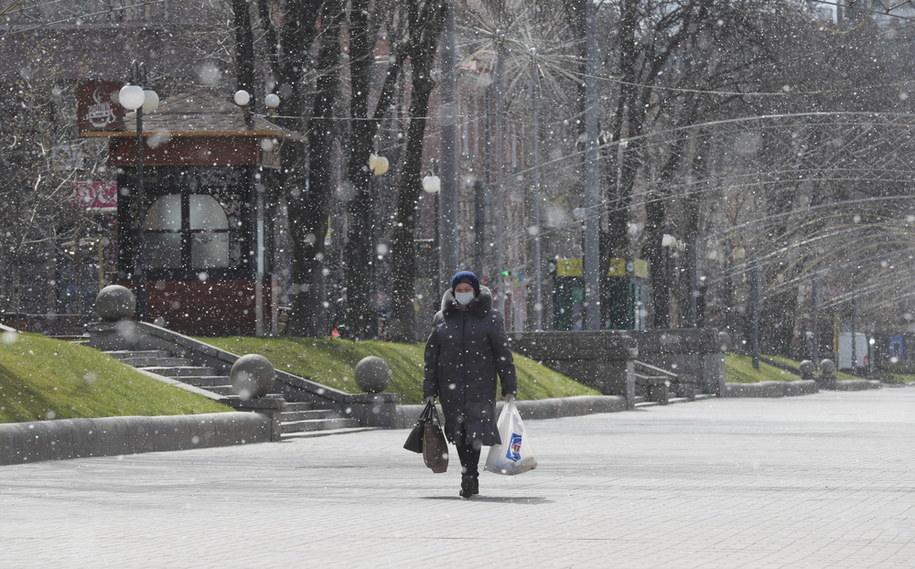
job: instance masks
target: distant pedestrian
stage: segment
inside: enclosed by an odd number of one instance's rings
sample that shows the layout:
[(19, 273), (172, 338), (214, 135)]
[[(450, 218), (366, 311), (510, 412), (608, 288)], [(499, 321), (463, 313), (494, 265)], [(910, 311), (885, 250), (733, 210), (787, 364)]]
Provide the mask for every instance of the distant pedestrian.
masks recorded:
[(441, 310), (434, 316), (432, 331), (426, 343), (423, 392), (427, 402), (440, 398), (445, 418), (445, 435), (456, 447), (462, 467), (461, 497), (468, 498), (479, 493), (479, 463), (482, 445), (490, 446), (501, 443), (496, 426), (496, 401), (497, 374), (501, 383), (501, 392), (507, 402), (513, 400), (517, 390), (517, 379), (508, 337), (505, 332), (502, 314), (492, 308), (492, 294), (471, 271), (460, 271), (453, 276), (450, 289), (445, 292), (441, 304)]

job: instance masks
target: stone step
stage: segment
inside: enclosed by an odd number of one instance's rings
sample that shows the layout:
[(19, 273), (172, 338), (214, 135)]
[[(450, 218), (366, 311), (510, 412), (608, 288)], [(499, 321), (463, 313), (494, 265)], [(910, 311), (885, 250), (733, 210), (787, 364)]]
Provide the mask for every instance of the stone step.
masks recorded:
[(305, 431), (294, 433), (287, 433), (286, 436), (293, 436), (297, 438), (311, 438), (344, 434), (349, 434), (377, 430), (377, 427), (360, 427), (335, 428), (313, 431)]
[(158, 368), (169, 367), (187, 367), (192, 365), (192, 361), (186, 358), (167, 356), (135, 356), (129, 357), (119, 358), (121, 362), (134, 367), (141, 368), (160, 367)]
[(320, 409), (288, 410), (288, 403), (287, 406), (281, 414), (280, 417), (281, 422), (291, 422), (314, 419), (326, 419), (339, 418), (339, 414), (335, 410)]
[[(224, 396), (234, 396), (235, 392), (227, 376), (217, 375), (212, 367), (202, 366), (194, 366), (189, 359), (170, 356), (168, 352), (163, 350), (144, 350), (106, 352), (126, 364), (156, 374), (176, 379), (184, 383)], [(339, 412), (328, 409), (313, 409), (313, 404), (306, 402), (287, 402), (280, 416), (281, 433), (286, 434), (298, 433), (345, 432), (362, 429), (357, 419), (340, 417)]]
[(167, 377), (178, 378), (182, 378), (188, 376), (210, 376), (215, 375), (215, 371), (212, 367), (198, 366), (152, 366), (141, 368), (146, 371)]
[(217, 386), (229, 386), (230, 382), (228, 376), (212, 375), (188, 375), (184, 376), (181, 376), (181, 382), (198, 387), (207, 388)]
[(333, 429), (355, 428), (360, 426), (358, 420), (350, 418), (349, 419), (339, 418), (329, 418), (327, 419), (312, 419), (299, 421), (285, 422), (281, 422), (281, 431), (283, 434), (326, 430)]
[(170, 354), (164, 350), (115, 350), (103, 352), (118, 359), (126, 357), (151, 356), (169, 356)]

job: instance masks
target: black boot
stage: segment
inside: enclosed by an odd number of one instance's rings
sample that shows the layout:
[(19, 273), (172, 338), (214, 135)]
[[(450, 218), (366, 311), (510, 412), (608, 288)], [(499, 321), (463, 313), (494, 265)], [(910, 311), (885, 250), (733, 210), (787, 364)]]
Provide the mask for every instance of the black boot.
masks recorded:
[(478, 484), (472, 475), (464, 474), (462, 478), (460, 494), (462, 498), (468, 499), (475, 494), (478, 494)]
[(471, 478), (471, 484), (470, 489), (472, 495), (479, 495), (479, 484), (478, 473), (474, 473)]

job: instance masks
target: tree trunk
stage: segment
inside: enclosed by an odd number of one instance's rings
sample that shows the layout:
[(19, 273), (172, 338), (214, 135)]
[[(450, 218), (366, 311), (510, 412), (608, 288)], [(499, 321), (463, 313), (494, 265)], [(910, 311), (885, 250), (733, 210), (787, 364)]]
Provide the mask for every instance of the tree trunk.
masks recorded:
[[(414, 322), (414, 305), (416, 272), (415, 236), (417, 205), (421, 188), (422, 153), (426, 125), (427, 121), (420, 118), (427, 116), (429, 100), (434, 84), (430, 77), (431, 61), (414, 63), (410, 111), (411, 121), (408, 128), (406, 149), (395, 221), (392, 254), (393, 285), (392, 290), (392, 338), (401, 341), (412, 341)], [(416, 68), (417, 63), (426, 63), (423, 67)]]
[(410, 21), (425, 21), (425, 26), (415, 29), (410, 44), (409, 54), (412, 64), (412, 83), (409, 113), (411, 120), (408, 127), (405, 154), (401, 172), (401, 182), (394, 222), (391, 261), (392, 274), (390, 339), (397, 341), (413, 341), (415, 285), (417, 272), (416, 263), (415, 234), (417, 207), (421, 186), (422, 159), (430, 97), (435, 84), (431, 77), (435, 59), (435, 48), (442, 31), (448, 6), (442, 1), (433, 1), (415, 7)]
[(373, 208), (372, 184), (374, 175), (369, 169), (369, 157), (372, 151), (376, 130), (375, 121), (368, 121), (368, 99), (370, 93), (374, 58), (373, 53), (375, 39), (369, 28), (367, 4), (364, 0), (354, 1), (350, 11), (349, 42), (349, 60), (351, 88), (347, 178), (354, 190), (354, 198), (348, 203), (349, 227), (346, 245), (345, 266), (347, 302), (346, 335), (352, 339), (366, 339), (374, 337), (377, 332), (376, 308), (373, 303), (376, 252), (373, 240)]
[(329, 332), (321, 316), (325, 312), (321, 290), (324, 247), (330, 196), (334, 186), (332, 163), (333, 135), (333, 104), (338, 92), (339, 77), (337, 67), (340, 57), (340, 10), (325, 14), (325, 23), (316, 64), (318, 74), (309, 141), (309, 166), (308, 181), (303, 187), (293, 186), (288, 202), (289, 222), (293, 251), (292, 283), (295, 288), (288, 330), (290, 334), (305, 336), (322, 336)]
[[(287, 200), (292, 249), (291, 283), (293, 287), (291, 313), (286, 333), (305, 336), (319, 336), (326, 332), (318, 316), (324, 312), (317, 294), (321, 283), (321, 273), (314, 261), (323, 246), (322, 240), (315, 240), (314, 235), (324, 236), (322, 224), (326, 224), (329, 184), (321, 178), (325, 169), (320, 153), (328, 151), (317, 147), (314, 159), (318, 167), (318, 180), (310, 179), (307, 170), (310, 148), (301, 144), (287, 144), (282, 147), (284, 168), (275, 174)], [(281, 28), (275, 28), (267, 1), (258, 0), (258, 14), (265, 36), (270, 69), (277, 83), (277, 91), (282, 99), (282, 116), (275, 119), (283, 128), (300, 133), (306, 133), (307, 116), (315, 110), (329, 115), (329, 110), (317, 105), (324, 89), (325, 100), (332, 100), (329, 94), (334, 92), (336, 76), (327, 77), (326, 70), (321, 76), (325, 81), (317, 88), (315, 109), (308, 108), (306, 93), (308, 89), (302, 80), (307, 71), (308, 53), (319, 32), (325, 28), (316, 24), (321, 18), (326, 23), (335, 19), (329, 11), (335, 8), (336, 3), (325, 4), (323, 0), (290, 0), (286, 3)], [(319, 64), (332, 70), (334, 63), (333, 46), (327, 45), (318, 56)], [(239, 72), (239, 86), (253, 84), (253, 72)], [(320, 131), (326, 133), (328, 124)], [(268, 207), (275, 207), (275, 200)]]

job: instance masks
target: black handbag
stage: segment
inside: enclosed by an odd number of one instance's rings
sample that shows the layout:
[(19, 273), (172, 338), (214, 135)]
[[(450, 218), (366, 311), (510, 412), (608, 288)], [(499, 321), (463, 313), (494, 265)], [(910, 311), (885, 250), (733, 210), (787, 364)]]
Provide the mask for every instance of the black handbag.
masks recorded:
[(446, 440), (440, 424), (437, 412), (433, 406), (432, 411), (432, 419), (424, 424), (423, 438), (422, 442), (424, 463), (429, 468), (435, 473), (441, 473), (446, 472), (449, 460), (449, 455)]
[(404, 449), (417, 453), (423, 453), (423, 442), (425, 425), (433, 420), (433, 414), (435, 411), (433, 403), (427, 403), (416, 422), (403, 446)]

